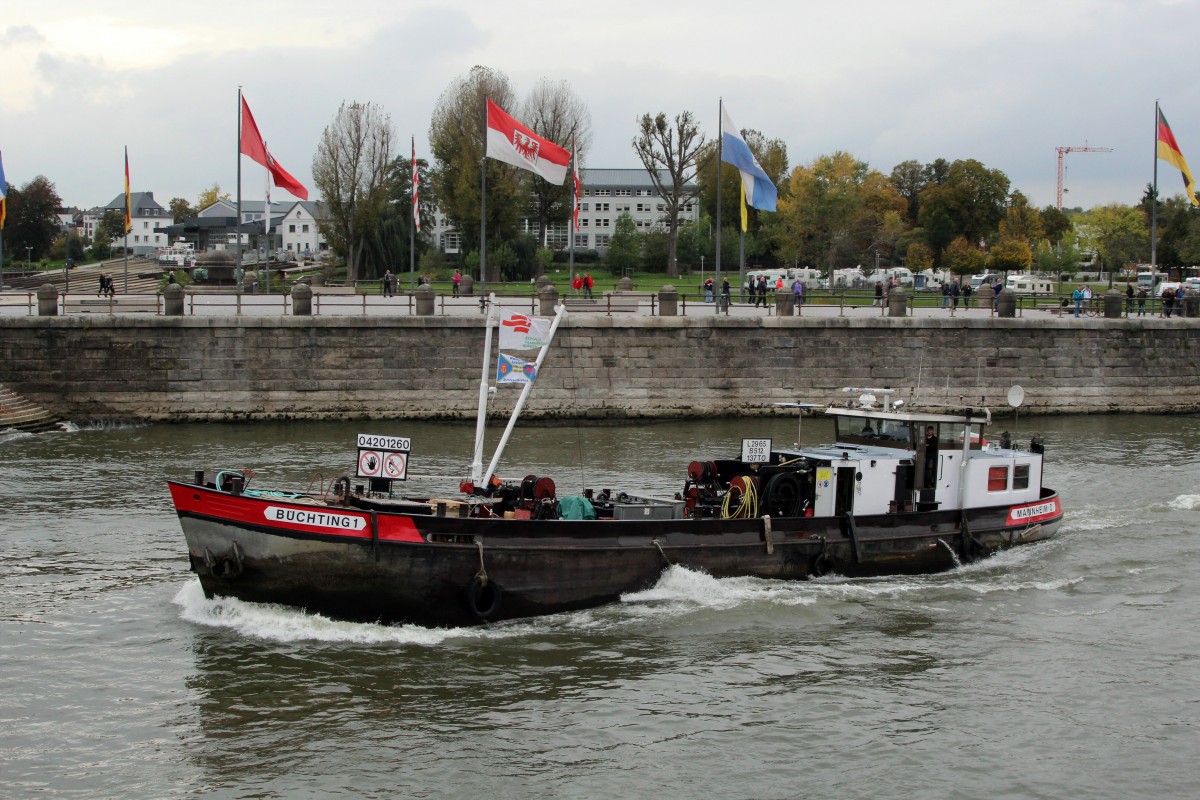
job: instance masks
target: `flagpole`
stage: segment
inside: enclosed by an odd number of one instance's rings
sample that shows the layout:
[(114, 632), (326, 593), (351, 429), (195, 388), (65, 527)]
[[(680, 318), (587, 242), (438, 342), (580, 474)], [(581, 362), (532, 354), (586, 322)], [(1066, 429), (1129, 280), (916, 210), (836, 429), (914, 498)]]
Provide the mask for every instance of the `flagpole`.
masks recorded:
[(128, 162), (128, 149), (125, 145), (125, 218), (123, 227), (124, 231), (123, 247), (124, 255), (124, 285), (123, 292), (127, 295), (129, 291), (128, 278), (128, 234), (131, 223), (130, 192)]
[(493, 334), (495, 303), (486, 306), (485, 339), (477, 416), (476, 436), (471, 467), (471, 480), (476, 487), (482, 487), (482, 461), (488, 394), (489, 367), (491, 362), (491, 346)]
[[(264, 245), (263, 249), (265, 261), (263, 267), (259, 267), (265, 273), (264, 284), (265, 292), (270, 294), (270, 278), (269, 263), (270, 241), (270, 225), (271, 203), (270, 195), (271, 177), (269, 168), (264, 168), (264, 193), (265, 197), (264, 204)], [(264, 151), (268, 153), (268, 161), (270, 161), (269, 151), (265, 139), (263, 145)]]
[(410, 293), (415, 293), (415, 237), (416, 227), (419, 221), (418, 192), (417, 194), (418, 176), (415, 153), (415, 134), (411, 139), (411, 155), (410, 168), (411, 172), (410, 181), (410, 189), (412, 200), (412, 212), (409, 226), (410, 230)]
[(714, 288), (716, 300), (716, 314), (720, 313), (724, 299), (721, 280), (721, 204), (722, 200), (721, 185), (723, 146), (723, 98), (719, 98), (718, 151), (716, 161), (716, 248), (714, 258), (715, 267)]
[(576, 158), (576, 139), (572, 135), (571, 171), (572, 177), (572, 200), (571, 217), (569, 225), (570, 236), (569, 249), (569, 264), (570, 286), (574, 288), (574, 277), (575, 273), (574, 258), (575, 237), (576, 233), (575, 222), (578, 211), (578, 178), (577, 174), (578, 168)]
[[(243, 109), (242, 86), (238, 85), (237, 139), (236, 160), (237, 190), (235, 232), (235, 274), (243, 274), (241, 253), (240, 230), (242, 211), (241, 176), (241, 150)], [(242, 282), (239, 278), (237, 289), (239, 293), (242, 288)]]
[(486, 258), (486, 176), (487, 150), (487, 99), (486, 95), (484, 99), (483, 132), (483, 146), (481, 156), (481, 229), (480, 252), (480, 285), (479, 290), (481, 306), (485, 300)]
[(1156, 98), (1155, 105), (1155, 125), (1152, 191), (1151, 216), (1151, 251), (1150, 255), (1151, 285), (1150, 291), (1153, 291), (1156, 268), (1157, 219), (1157, 166), (1158, 160), (1159, 122), (1160, 117), (1159, 102)]

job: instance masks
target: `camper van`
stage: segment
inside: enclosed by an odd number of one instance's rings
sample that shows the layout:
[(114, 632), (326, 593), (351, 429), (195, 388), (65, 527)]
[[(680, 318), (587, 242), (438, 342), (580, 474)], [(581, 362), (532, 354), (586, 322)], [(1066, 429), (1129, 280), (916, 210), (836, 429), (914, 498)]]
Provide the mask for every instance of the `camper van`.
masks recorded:
[(969, 284), (973, 291), (979, 289), (983, 284), (994, 285), (998, 278), (997, 274), (989, 273), (982, 273), (982, 274), (971, 276), (969, 280)]
[(1008, 277), (1007, 288), (1019, 295), (1045, 295), (1054, 293), (1053, 282), (1048, 278), (1030, 275), (1016, 275)]
[(814, 268), (806, 267), (804, 268), (794, 268), (788, 269), (786, 275), (785, 282), (790, 288), (795, 280), (800, 280), (806, 290), (819, 288), (821, 279), (821, 271)]

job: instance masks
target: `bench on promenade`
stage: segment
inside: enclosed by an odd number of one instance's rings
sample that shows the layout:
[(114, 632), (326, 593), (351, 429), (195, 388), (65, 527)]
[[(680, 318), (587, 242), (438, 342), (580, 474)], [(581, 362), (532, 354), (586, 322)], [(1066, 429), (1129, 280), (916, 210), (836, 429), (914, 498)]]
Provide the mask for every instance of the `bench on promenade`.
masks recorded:
[(91, 312), (106, 313), (122, 313), (137, 312), (160, 313), (160, 297), (156, 295), (124, 295), (100, 298), (92, 297), (82, 297), (67, 295), (63, 296), (63, 313), (87, 313)]

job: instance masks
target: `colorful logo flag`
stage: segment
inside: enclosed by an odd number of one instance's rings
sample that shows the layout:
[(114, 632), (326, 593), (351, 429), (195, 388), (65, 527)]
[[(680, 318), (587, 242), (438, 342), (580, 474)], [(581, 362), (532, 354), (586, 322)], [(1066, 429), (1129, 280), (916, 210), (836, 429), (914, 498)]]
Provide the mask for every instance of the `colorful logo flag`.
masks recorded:
[(243, 96), (241, 103), (241, 129), (240, 152), (266, 168), (270, 174), (275, 186), (280, 188), (303, 200), (308, 200), (308, 190), (285, 170), (270, 154), (246, 101)]
[(1195, 182), (1181, 151), (1169, 126), (1162, 112), (1158, 109), (1157, 130), (1157, 157), (1173, 165), (1181, 171), (1186, 193), (1193, 205), (1200, 205), (1195, 193)]
[(777, 189), (760, 165), (729, 114), (728, 109), (722, 106), (722, 161), (734, 165), (740, 172), (748, 205), (757, 209), (774, 212), (777, 204)]
[(551, 323), (550, 319), (531, 317), (507, 309), (502, 315), (500, 323), (499, 347), (504, 350), (527, 350), (540, 348), (549, 344)]
[(415, 137), (412, 137), (412, 144), (411, 171), (412, 195), (412, 214), (416, 232), (420, 232), (420, 218), (418, 201), (419, 187), (419, 177), (415, 152)]
[(522, 384), (531, 383), (536, 379), (537, 368), (535, 363), (526, 361), (520, 358), (500, 353), (498, 361), (496, 377), (497, 383), (518, 383)]
[(6, 206), (7, 184), (3, 169), (2, 156), (0, 154), (0, 230), (3, 230), (6, 214)]
[(559, 145), (541, 137), (506, 113), (488, 98), (486, 105), (487, 111), (487, 127), (486, 156), (535, 173), (551, 183), (560, 185), (564, 183), (571, 154)]
[(124, 188), (125, 198), (125, 224), (124, 231), (127, 235), (132, 229), (131, 202), (130, 179), (128, 152), (127, 145), (125, 148), (125, 184)]

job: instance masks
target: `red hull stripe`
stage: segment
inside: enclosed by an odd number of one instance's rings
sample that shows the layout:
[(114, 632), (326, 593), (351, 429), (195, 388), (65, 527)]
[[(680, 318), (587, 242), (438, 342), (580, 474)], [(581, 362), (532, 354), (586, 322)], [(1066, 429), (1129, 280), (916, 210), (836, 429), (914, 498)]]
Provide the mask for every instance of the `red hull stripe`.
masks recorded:
[[(219, 519), (267, 529), (368, 540), (372, 540), (371, 515), (360, 511), (293, 503), (277, 498), (264, 499), (246, 495), (232, 495), (180, 484), (169, 484), (176, 512)], [(376, 517), (379, 540), (418, 542), (424, 541), (412, 519), (404, 515), (380, 514)]]
[(1028, 504), (1010, 507), (1006, 520), (1006, 526), (1018, 526), (1047, 521), (1061, 517), (1063, 513), (1059, 497), (1055, 496), (1049, 499)]

